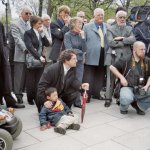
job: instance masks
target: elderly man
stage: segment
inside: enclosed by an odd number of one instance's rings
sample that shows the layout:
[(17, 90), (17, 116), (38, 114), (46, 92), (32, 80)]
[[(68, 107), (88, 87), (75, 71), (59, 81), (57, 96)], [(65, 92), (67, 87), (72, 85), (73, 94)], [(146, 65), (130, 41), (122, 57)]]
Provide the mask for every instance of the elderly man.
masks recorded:
[(100, 99), (101, 99), (100, 92), (103, 86), (104, 77), (105, 75), (104, 58), (107, 48), (107, 43), (106, 28), (106, 24), (102, 21), (104, 21), (104, 10), (100, 8), (96, 8), (94, 11), (94, 18), (93, 22), (87, 23), (89, 24), (84, 25), (85, 36), (87, 47), (85, 62), (85, 67), (83, 81), (85, 82), (89, 82), (90, 86), (89, 93), (89, 99), (88, 99), (89, 101), (92, 94), (93, 96), (93, 98)]
[(50, 46), (49, 47), (45, 47), (44, 49), (45, 55), (44, 53), (46, 60), (46, 67), (50, 65), (51, 63), (52, 65), (52, 59), (51, 61), (49, 57), (52, 49), (52, 42), (51, 31), (50, 27), (51, 19), (49, 15), (45, 14), (42, 16), (43, 24), (43, 31), (46, 36), (47, 40), (48, 39)]
[(30, 29), (29, 21), (31, 14), (31, 9), (27, 7), (25, 7), (21, 9), (20, 18), (16, 21), (11, 24), (11, 32), (13, 37), (14, 37), (15, 42), (15, 46), (14, 63), (14, 92), (17, 98), (18, 102), (19, 103), (23, 103), (23, 92), (22, 94), (25, 84), (25, 54), (27, 49), (24, 42), (24, 32)]
[[(105, 65), (107, 66), (107, 79), (106, 92), (106, 96), (105, 107), (109, 107), (111, 103), (112, 99), (112, 91), (114, 84), (115, 78), (110, 73), (109, 67), (112, 63), (117, 61), (118, 60), (122, 57), (123, 58), (127, 58), (125, 57), (131, 56), (131, 47), (132, 45), (136, 40), (134, 36), (132, 31), (132, 27), (126, 25), (126, 21), (127, 13), (128, 12), (120, 10), (122, 11), (118, 11), (116, 15), (116, 24), (112, 25), (107, 31), (108, 38), (108, 42), (109, 48), (106, 55)], [(111, 81), (110, 83), (110, 79), (111, 77)]]
[(88, 90), (89, 86), (89, 84), (88, 83), (84, 83), (82, 84), (76, 77), (76, 70), (77, 58), (76, 53), (74, 50), (70, 50), (68, 49), (64, 51), (63, 51), (60, 56), (60, 61), (51, 65), (45, 69), (45, 70), (39, 82), (38, 89), (37, 99), (38, 107), (38, 111), (40, 112), (42, 106), (45, 105), (45, 107), (49, 108), (49, 102), (47, 103), (46, 99), (45, 90), (50, 87), (55, 87), (57, 90), (59, 96), (66, 104), (70, 109), (72, 105), (76, 99), (77, 98), (79, 89), (83, 89)]
[(52, 46), (52, 50), (50, 55), (50, 59), (54, 61), (52, 62), (56, 62), (58, 58), (61, 51), (64, 50), (64, 46), (63, 42), (64, 38), (64, 34), (69, 31), (69, 26), (68, 28), (69, 23), (69, 19), (70, 9), (68, 6), (64, 5), (63, 5), (58, 8), (58, 19), (54, 22), (52, 22), (50, 26), (51, 28), (52, 39), (53, 41)]
[[(136, 109), (138, 115), (145, 115), (145, 113), (144, 111), (148, 109), (150, 106), (150, 87), (149, 89), (150, 83), (150, 59), (147, 57), (145, 57), (145, 44), (142, 42), (138, 41), (134, 43), (133, 48), (133, 55), (127, 58), (120, 59), (112, 65), (111, 64), (110, 69), (115, 76), (120, 79), (120, 80), (122, 87), (120, 91), (120, 113), (123, 114), (127, 114), (129, 105), (131, 104), (132, 107)], [(122, 73), (125, 69), (125, 74), (123, 75)]]

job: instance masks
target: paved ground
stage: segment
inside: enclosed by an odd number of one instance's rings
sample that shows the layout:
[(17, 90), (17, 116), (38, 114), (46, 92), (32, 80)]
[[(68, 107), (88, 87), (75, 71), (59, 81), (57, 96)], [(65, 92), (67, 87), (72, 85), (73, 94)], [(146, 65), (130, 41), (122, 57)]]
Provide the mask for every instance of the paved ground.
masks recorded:
[[(86, 114), (84, 122), (81, 126), (80, 131), (76, 131), (68, 130), (66, 135), (61, 135), (53, 132), (53, 127), (45, 131), (40, 131), (39, 127), (39, 123), (37, 111), (35, 106), (29, 106), (25, 101), (26, 108), (24, 109), (16, 110), (16, 115), (20, 117), (23, 123), (23, 130), (21, 134), (14, 142), (13, 150), (150, 150), (150, 111), (147, 112), (145, 116), (138, 116), (133, 108), (129, 108), (129, 113), (126, 115), (121, 115), (119, 112), (119, 108), (114, 102), (111, 107), (107, 108), (104, 107), (104, 101), (96, 100), (92, 100), (92, 102), (87, 105), (86, 110)], [(73, 111), (79, 115), (81, 110), (78, 108), (73, 108)]]

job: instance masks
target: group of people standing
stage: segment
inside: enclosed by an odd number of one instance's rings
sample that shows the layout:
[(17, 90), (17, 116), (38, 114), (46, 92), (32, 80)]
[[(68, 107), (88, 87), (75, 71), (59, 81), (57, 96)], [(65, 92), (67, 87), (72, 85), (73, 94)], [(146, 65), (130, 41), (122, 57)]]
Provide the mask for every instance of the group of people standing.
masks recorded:
[[(114, 86), (116, 79), (114, 75), (119, 78), (123, 87), (126, 86), (131, 88), (130, 91), (133, 96), (127, 97), (124, 96), (124, 91), (126, 94), (126, 90), (121, 89), (120, 97), (120, 111), (123, 115), (127, 113), (128, 106), (132, 103), (132, 106), (136, 109), (138, 114), (143, 115), (146, 109), (145, 104), (137, 103), (138, 100), (134, 98), (134, 86), (138, 86), (137, 80), (142, 76), (146, 80), (148, 80), (146, 87), (141, 87), (147, 92), (149, 86), (149, 72), (147, 71), (146, 77), (140, 73), (141, 67), (146, 66), (144, 63), (150, 62), (148, 60), (144, 61), (145, 57), (145, 45), (141, 42), (136, 42), (136, 37), (133, 32), (133, 27), (126, 22), (127, 12), (123, 9), (118, 9), (116, 12), (115, 21), (108, 25), (109, 24), (104, 23), (104, 10), (100, 8), (96, 8), (93, 13), (93, 18), (88, 24), (85, 19), (85, 13), (81, 11), (77, 13), (76, 17), (70, 17), (70, 8), (65, 5), (58, 7), (57, 18), (56, 22), (51, 22), (51, 18), (47, 15), (43, 15), (42, 17), (36, 16), (32, 16), (32, 12), (28, 7), (24, 7), (21, 11), (19, 19), (11, 23), (11, 33), (14, 39), (15, 44), (14, 59), (14, 85), (13, 89), (17, 99), (14, 106), (23, 108), (23, 91), (26, 90), (27, 94), (27, 100), (30, 105), (36, 104), (39, 113), (43, 106), (50, 109), (52, 108), (52, 104), (50, 104), (45, 92), (49, 87), (53, 87), (57, 89), (58, 96), (70, 109), (72, 105), (81, 108), (81, 100), (80, 98), (82, 89), (88, 90), (88, 102), (90, 102), (91, 98), (102, 99), (100, 92), (106, 83), (105, 103), (105, 107), (109, 107), (111, 105)], [(35, 59), (40, 61), (44, 66), (40, 68), (32, 69), (26, 67), (26, 54), (31, 54)], [(123, 77), (124, 61), (132, 60), (132, 63), (129, 63), (128, 70), (126, 76), (127, 82)], [(131, 76), (137, 81), (130, 86), (128, 85), (131, 81)], [(4, 52), (5, 46), (5, 41), (1, 40), (3, 44), (1, 46)], [(149, 104), (149, 98), (147, 95), (145, 103)], [(131, 71), (132, 75), (127, 79), (127, 76)], [(6, 95), (1, 94), (6, 100)], [(12, 96), (10, 101), (14, 100)]]

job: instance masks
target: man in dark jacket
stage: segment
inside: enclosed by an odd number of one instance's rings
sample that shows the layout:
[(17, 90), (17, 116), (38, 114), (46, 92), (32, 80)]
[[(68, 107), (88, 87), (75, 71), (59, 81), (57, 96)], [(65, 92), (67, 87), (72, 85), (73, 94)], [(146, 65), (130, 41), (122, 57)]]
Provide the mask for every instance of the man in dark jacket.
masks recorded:
[(58, 58), (61, 51), (64, 50), (64, 46), (63, 41), (65, 33), (69, 31), (69, 27), (68, 26), (69, 20), (70, 8), (68, 6), (64, 5), (63, 5), (58, 8), (58, 19), (54, 22), (52, 22), (50, 26), (51, 30), (52, 38), (52, 50), (50, 55), (50, 59), (54, 61), (52, 62), (56, 62)]
[(77, 57), (75, 51), (73, 50), (66, 50), (62, 52), (60, 56), (60, 61), (52, 65), (45, 69), (44, 73), (43, 73), (38, 85), (37, 99), (38, 109), (39, 113), (43, 105), (48, 108), (49, 108), (49, 103), (47, 103), (46, 99), (45, 90), (50, 87), (54, 87), (57, 89), (59, 97), (63, 100), (70, 109), (72, 105), (77, 97), (77, 91), (80, 89), (88, 90), (89, 88), (89, 84), (87, 83), (83, 83), (83, 84), (79, 81), (77, 80), (76, 75), (76, 69), (75, 69), (77, 61)]
[(18, 104), (12, 96), (11, 93), (11, 85), (12, 87), (11, 74), (10, 65), (8, 59), (9, 52), (8, 49), (5, 36), (4, 31), (4, 27), (2, 23), (0, 21), (0, 99), (1, 103), (2, 101), (3, 96), (6, 102), (7, 106), (7, 107), (22, 108), (26, 107), (23, 105)]

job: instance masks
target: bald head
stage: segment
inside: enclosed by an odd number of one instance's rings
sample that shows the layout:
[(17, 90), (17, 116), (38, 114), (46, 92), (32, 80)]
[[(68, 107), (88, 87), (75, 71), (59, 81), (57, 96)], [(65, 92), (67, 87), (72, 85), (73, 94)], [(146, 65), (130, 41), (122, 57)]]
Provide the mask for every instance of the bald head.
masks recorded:
[(144, 59), (145, 55), (145, 44), (144, 43), (140, 41), (136, 41), (133, 45), (133, 53), (134, 57), (140, 59)]
[(134, 41), (133, 48), (133, 49), (137, 49), (140, 45), (141, 46), (145, 47), (145, 44), (144, 43), (140, 41), (136, 41), (135, 43)]

